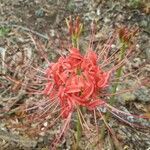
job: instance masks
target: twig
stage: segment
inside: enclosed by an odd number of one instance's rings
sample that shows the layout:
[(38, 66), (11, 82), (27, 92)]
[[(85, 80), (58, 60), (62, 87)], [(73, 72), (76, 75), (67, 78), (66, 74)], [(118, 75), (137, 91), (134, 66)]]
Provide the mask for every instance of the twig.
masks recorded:
[(49, 37), (46, 35), (44, 35), (36, 31), (30, 29), (26, 27), (24, 27), (20, 25), (12, 24), (8, 22), (0, 22), (0, 25), (3, 26), (1, 25), (10, 27), (15, 28), (19, 28), (25, 31), (30, 32), (34, 34), (47, 40), (49, 40)]

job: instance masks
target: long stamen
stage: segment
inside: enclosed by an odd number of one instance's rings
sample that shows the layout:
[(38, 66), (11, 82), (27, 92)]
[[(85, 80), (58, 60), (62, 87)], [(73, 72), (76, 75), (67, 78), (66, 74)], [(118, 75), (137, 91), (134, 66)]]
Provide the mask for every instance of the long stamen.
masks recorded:
[(67, 118), (63, 127), (60, 133), (57, 138), (53, 141), (52, 146), (52, 150), (55, 150), (56, 146), (62, 137), (66, 130), (70, 122), (71, 118), (71, 115), (73, 114), (70, 113)]

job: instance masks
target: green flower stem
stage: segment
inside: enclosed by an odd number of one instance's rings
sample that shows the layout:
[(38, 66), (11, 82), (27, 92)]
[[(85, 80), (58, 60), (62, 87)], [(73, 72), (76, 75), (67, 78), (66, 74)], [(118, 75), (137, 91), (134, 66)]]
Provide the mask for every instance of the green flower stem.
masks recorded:
[[(112, 90), (112, 94), (115, 94), (118, 86), (118, 82), (120, 77), (121, 77), (122, 71), (122, 67), (120, 67), (116, 72), (116, 74), (117, 82), (113, 85)], [(128, 45), (124, 42), (121, 42), (122, 46), (121, 47), (120, 56), (120, 60), (121, 62), (124, 58), (125, 53), (127, 46)], [(113, 95), (110, 99), (110, 104), (113, 105), (116, 103), (115, 95)]]
[(79, 42), (78, 39), (79, 41), (78, 37), (74, 36), (72, 36), (72, 43), (73, 47), (78, 48), (79, 48)]
[[(77, 122), (76, 126), (77, 134), (77, 144), (76, 142), (77, 145), (78, 150), (80, 146), (79, 147), (80, 139), (81, 139), (82, 129), (80, 121), (80, 114), (78, 112), (77, 117)], [(79, 108), (80, 110), (82, 109), (80, 108)]]
[[(113, 86), (112, 89), (112, 93), (113, 95), (110, 99), (110, 105), (114, 105), (116, 103), (115, 94), (117, 90), (118, 84), (120, 83), (118, 83), (120, 76), (121, 78), (122, 70), (122, 66), (116, 71), (116, 75), (117, 81)], [(122, 40), (120, 40), (121, 45), (120, 54), (120, 60), (121, 62), (124, 58), (127, 46), (127, 43)], [(100, 138), (101, 139), (103, 139), (105, 135), (105, 131), (107, 127), (104, 125), (101, 131)], [(105, 121), (109, 121), (108, 120), (111, 114), (108, 112), (107, 112), (105, 116)]]
[[(77, 149), (80, 149), (80, 146), (79, 145), (82, 133), (82, 129), (80, 121), (80, 115), (78, 112), (77, 117), (77, 125), (76, 123), (77, 137), (76, 135), (77, 140), (76, 138), (77, 142), (76, 145)], [(74, 35), (73, 34), (71, 38), (73, 47), (78, 48), (79, 48), (79, 37), (78, 37)], [(79, 108), (82, 113), (82, 108), (80, 107), (77, 108), (78, 110)], [(76, 70), (78, 71), (76, 72), (80, 74), (80, 70)]]

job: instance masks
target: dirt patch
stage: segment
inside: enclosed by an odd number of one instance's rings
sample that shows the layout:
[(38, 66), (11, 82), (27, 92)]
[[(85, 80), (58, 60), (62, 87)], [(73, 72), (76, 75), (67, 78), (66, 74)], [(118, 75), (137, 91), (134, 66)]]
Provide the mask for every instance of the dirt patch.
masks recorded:
[[(5, 57), (6, 61), (10, 64), (13, 69), (9, 71), (9, 73), (15, 81), (9, 83), (5, 81), (2, 74), (6, 71), (2, 71), (5, 65), (2, 60), (0, 63), (0, 71), (2, 72), (0, 78), (0, 110), (0, 117), (2, 118), (0, 122), (0, 149), (5, 150), (20, 149), (24, 149), (28, 150), (37, 149), (45, 150), (49, 148), (50, 142), (54, 137), (55, 133), (57, 133), (60, 127), (59, 123), (51, 130), (49, 130), (45, 133), (40, 130), (37, 137), (34, 130), (27, 131), (25, 119), (23, 120), (25, 114), (21, 114), (17, 109), (20, 104), (31, 102), (34, 103), (34, 99), (40, 99), (40, 96), (30, 97), (23, 93), (24, 86), (20, 87), (20, 82), (25, 82), (24, 75), (27, 71), (30, 72), (29, 67), (32, 59), (35, 58), (34, 63), (42, 64), (43, 61), (37, 52), (31, 35), (36, 38), (34, 40), (45, 47), (50, 60), (56, 61), (59, 53), (60, 47), (65, 50), (65, 44), (68, 44), (68, 35), (65, 23), (65, 18), (71, 15), (74, 16), (79, 15), (84, 23), (84, 28), (83, 37), (81, 37), (81, 46), (83, 49), (88, 45), (90, 34), (90, 25), (93, 20), (95, 20), (96, 24), (95, 46), (98, 42), (104, 44), (112, 33), (120, 27), (123, 26), (133, 27), (134, 26), (139, 27), (140, 31), (138, 37), (136, 48), (136, 58), (128, 64), (128, 69), (138, 68), (144, 65), (141, 72), (141, 76), (149, 78), (150, 66), (148, 62), (150, 58), (150, 53), (149, 49), (150, 45), (149, 41), (150, 33), (150, 22), (148, 2), (143, 0), (141, 3), (122, 0), (120, 1), (109, 1), (102, 0), (98, 1), (84, 0), (74, 0), (76, 1), (68, 0), (21, 0), (1, 0), (0, 7), (0, 50), (1, 58)], [(142, 130), (133, 128), (120, 123), (114, 118), (112, 118), (109, 125), (114, 129), (117, 138), (125, 150), (148, 150), (150, 147), (150, 135), (148, 130)], [(149, 85), (145, 84), (141, 91), (132, 92), (127, 95), (121, 95), (118, 99), (118, 107), (123, 110), (138, 114), (144, 113), (149, 117), (150, 110)], [(67, 136), (60, 145), (59, 149), (76, 149), (74, 145), (75, 140), (74, 133), (75, 131), (70, 129), (70, 131)], [(88, 134), (86, 130), (87, 138), (83, 137), (81, 144), (81, 149), (91, 149), (90, 145), (86, 143), (87, 139), (93, 141), (95, 140), (93, 136)], [(108, 133), (104, 141), (104, 149), (113, 149), (112, 142)], [(89, 113), (90, 127), (92, 128), (91, 120), (93, 121), (92, 117)], [(21, 128), (18, 127), (19, 131), (16, 128), (20, 122), (23, 127)], [(30, 77), (34, 77), (34, 72), (30, 73)], [(31, 129), (38, 125), (32, 124)], [(46, 126), (47, 122), (43, 122), (43, 126)], [(13, 57), (14, 62), (8, 58)], [(6, 57), (3, 52), (7, 51)], [(4, 109), (8, 114), (3, 113)], [(74, 127), (74, 122), (70, 125)], [(17, 120), (15, 115), (19, 116)], [(26, 64), (22, 63), (26, 60)], [(3, 87), (3, 83), (5, 83), (5, 87)], [(94, 148), (99, 150), (99, 147)], [(144, 122), (142, 119), (140, 122)], [(99, 123), (101, 126), (101, 121)]]

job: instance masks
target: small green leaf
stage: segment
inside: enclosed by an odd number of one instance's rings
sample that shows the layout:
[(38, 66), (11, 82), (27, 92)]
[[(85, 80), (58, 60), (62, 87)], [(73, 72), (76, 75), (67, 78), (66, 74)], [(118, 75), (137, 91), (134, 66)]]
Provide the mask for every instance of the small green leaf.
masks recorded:
[(10, 31), (10, 28), (4, 27), (0, 27), (0, 37), (2, 37), (7, 36)]

